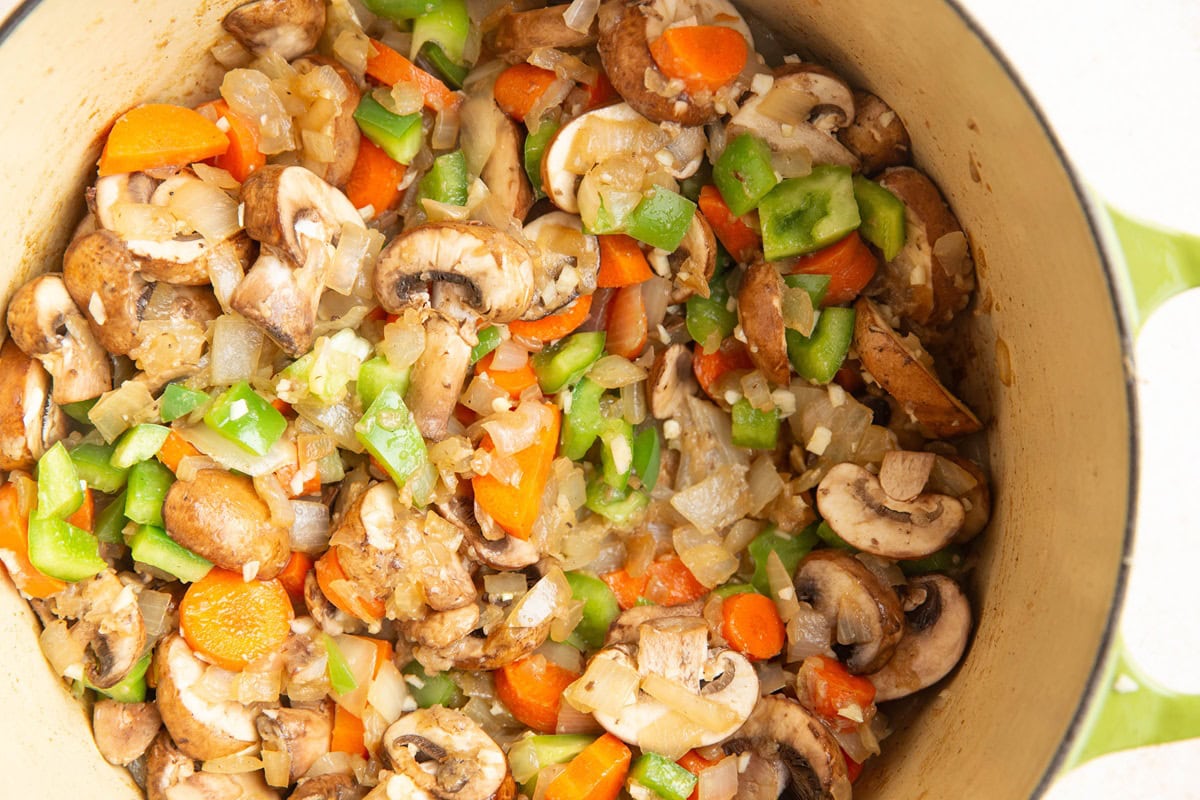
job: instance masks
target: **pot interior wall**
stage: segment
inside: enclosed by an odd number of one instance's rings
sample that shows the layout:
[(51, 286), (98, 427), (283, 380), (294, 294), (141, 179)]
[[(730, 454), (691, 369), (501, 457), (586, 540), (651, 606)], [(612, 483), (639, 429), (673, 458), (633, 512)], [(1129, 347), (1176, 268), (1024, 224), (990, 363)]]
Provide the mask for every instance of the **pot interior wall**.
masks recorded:
[[(995, 58), (955, 11), (939, 0), (880, 3), (875, 0), (761, 0), (748, 4), (777, 36), (885, 98), (908, 124), (918, 162), (941, 185), (972, 239), (981, 285), (961, 366), (967, 399), (990, 419), (986, 444), (995, 495), (994, 520), (980, 548), (971, 591), (979, 624), (967, 658), (954, 677), (934, 691), (889, 711), (898, 730), (855, 789), (857, 798), (1027, 797), (1035, 790), (1070, 725), (1101, 645), (1120, 571), (1129, 495), (1131, 438), (1120, 335), (1100, 256), (1065, 170), (1037, 119)], [(206, 53), (232, 0), (129, 0), (84, 7), (72, 0), (44, 0), (12, 27), (0, 50), (0, 106), (10, 110), (0, 154), (8, 211), (0, 220), (0, 301), (36, 272), (58, 269), (62, 249), (84, 209), (81, 190), (91, 176), (102, 135), (115, 115), (139, 101), (196, 99), (215, 86), (215, 65)], [(103, 763), (91, 743), (87, 719), (38, 652), (34, 619), (6, 579), (0, 582), (0, 637), (7, 643), (1, 662), (0, 770), (12, 784), (45, 796), (133, 797), (127, 777)]]

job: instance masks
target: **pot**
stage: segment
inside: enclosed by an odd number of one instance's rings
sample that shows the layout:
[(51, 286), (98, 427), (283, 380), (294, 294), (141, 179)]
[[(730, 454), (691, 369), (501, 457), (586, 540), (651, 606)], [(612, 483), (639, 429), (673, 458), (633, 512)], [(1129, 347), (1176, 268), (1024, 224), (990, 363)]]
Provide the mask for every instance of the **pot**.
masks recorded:
[[(1136, 472), (1136, 439), (1130, 366), (1130, 305), (1118, 290), (1111, 230), (1082, 193), (1042, 119), (997, 53), (961, 10), (945, 0), (809, 2), (745, 2), (776, 37), (839, 69), (847, 79), (884, 97), (907, 122), (917, 161), (941, 186), (970, 236), (981, 285), (962, 362), (964, 398), (988, 420), (985, 447), (996, 494), (990, 531), (980, 539), (971, 588), (978, 624), (968, 655), (951, 680), (890, 710), (896, 732), (856, 786), (855, 797), (1020, 798), (1038, 794), (1067, 759), (1103, 689), (1125, 573)], [(0, 304), (37, 271), (56, 269), (74, 225), (84, 212), (81, 188), (91, 180), (105, 129), (118, 114), (140, 101), (195, 102), (213, 96), (221, 71), (208, 53), (225, 14), (241, 0), (130, 0), (81, 5), (75, 0), (26, 1), (0, 30), (0, 105), (10, 113), (0, 153), (8, 210), (0, 221)], [(0, 582), (0, 696), (5, 712), (0, 723), (0, 770), (7, 784), (44, 797), (134, 798), (128, 775), (103, 763), (91, 741), (88, 717), (42, 660), (29, 607), (6, 580)]]

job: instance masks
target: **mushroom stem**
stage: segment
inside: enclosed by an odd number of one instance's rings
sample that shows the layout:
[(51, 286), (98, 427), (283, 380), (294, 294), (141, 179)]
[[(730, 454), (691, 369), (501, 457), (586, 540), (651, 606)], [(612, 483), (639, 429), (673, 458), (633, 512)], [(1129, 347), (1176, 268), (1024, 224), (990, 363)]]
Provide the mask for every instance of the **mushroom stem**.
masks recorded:
[(445, 438), (448, 432), (448, 423), (460, 395), (470, 366), (471, 346), (462, 336), (458, 325), (444, 315), (431, 312), (424, 323), (426, 348), (413, 366), (411, 386), (407, 397), (417, 428), (426, 439), (437, 441)]

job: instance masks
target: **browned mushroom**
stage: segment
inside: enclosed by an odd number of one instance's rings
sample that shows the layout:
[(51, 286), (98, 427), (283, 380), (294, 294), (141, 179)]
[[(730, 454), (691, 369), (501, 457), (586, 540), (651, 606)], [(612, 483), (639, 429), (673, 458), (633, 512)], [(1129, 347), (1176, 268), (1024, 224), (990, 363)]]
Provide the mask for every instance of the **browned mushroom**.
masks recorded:
[(774, 265), (766, 262), (757, 262), (747, 269), (740, 286), (738, 296), (738, 318), (747, 343), (747, 351), (752, 362), (770, 382), (778, 386), (787, 386), (790, 381), (790, 363), (788, 359), (782, 308), (782, 281)]
[(157, 735), (162, 723), (157, 707), (153, 702), (127, 703), (105, 698), (97, 701), (93, 709), (93, 731), (97, 746), (102, 756), (111, 764), (118, 766), (127, 766), (143, 754)]
[(855, 112), (853, 121), (839, 130), (837, 135), (840, 142), (858, 158), (863, 174), (872, 175), (888, 167), (900, 166), (908, 163), (911, 156), (911, 146), (909, 136), (902, 120), (884, 101), (872, 93), (862, 90), (856, 90), (853, 95)]
[(672, 303), (684, 302), (693, 294), (705, 297), (709, 296), (709, 282), (716, 268), (717, 243), (711, 227), (702, 213), (693, 215), (687, 231), (679, 246), (667, 258), (674, 284), (670, 298)]
[(695, 393), (696, 383), (693, 375), (691, 350), (684, 344), (676, 343), (669, 346), (659, 353), (652, 367), (649, 378), (649, 403), (651, 412), (656, 419), (667, 419), (679, 413), (686, 397)]
[(317, 759), (329, 752), (333, 711), (331, 702), (325, 701), (311, 707), (265, 708), (255, 722), (261, 739), (263, 750), (286, 753), (290, 764), (289, 783), (294, 782), (307, 773)]
[(383, 743), (395, 774), (386, 783), (400, 778), (395, 787), (388, 785), (386, 797), (426, 797), (438, 800), (495, 800), (513, 795), (512, 780), (504, 753), (479, 724), (462, 712), (440, 706), (412, 711), (392, 724), (384, 734)]
[(67, 435), (69, 428), (69, 420), (59, 407), (51, 401), (50, 377), (41, 364), (24, 353), (10, 338), (0, 348), (0, 469), (7, 470), (30, 468), (49, 447)]
[(480, 175), (493, 197), (497, 198), (503, 210), (519, 221), (523, 221), (533, 202), (533, 193), (523, 163), (523, 139), (521, 130), (513, 120), (498, 110), (492, 115), (497, 129), (491, 153), (484, 165)]
[(746, 723), (730, 739), (748, 741), (760, 755), (766, 758), (780, 758), (787, 767), (791, 783), (790, 789), (795, 797), (816, 800), (849, 800), (852, 791), (843, 754), (836, 740), (819, 719), (796, 701), (777, 694), (761, 698)]
[(255, 54), (274, 52), (286, 60), (294, 59), (315, 47), (325, 26), (326, 12), (323, 0), (255, 0), (237, 7), (227, 14), (222, 23), (223, 27), (248, 49)]
[(547, 7), (522, 11), (512, 11), (501, 17), (495, 27), (485, 37), (488, 47), (498, 56), (510, 63), (524, 62), (533, 50), (542, 48), (569, 49), (587, 47), (596, 42), (596, 24), (594, 20), (586, 32), (577, 31), (567, 26), (563, 17), (564, 6), (553, 5)]

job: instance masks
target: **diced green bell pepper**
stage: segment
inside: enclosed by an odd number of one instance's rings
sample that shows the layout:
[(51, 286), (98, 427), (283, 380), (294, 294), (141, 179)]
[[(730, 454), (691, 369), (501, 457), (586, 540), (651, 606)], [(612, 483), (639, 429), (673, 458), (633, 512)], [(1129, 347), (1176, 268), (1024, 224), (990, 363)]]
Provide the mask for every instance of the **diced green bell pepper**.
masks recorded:
[(553, 394), (580, 379), (603, 352), (606, 334), (602, 331), (576, 333), (567, 337), (535, 354), (532, 358), (532, 366), (538, 378), (541, 389), (547, 395)]
[(582, 649), (595, 650), (600, 648), (603, 644), (609, 628), (621, 611), (615, 595), (606, 583), (596, 576), (577, 571), (567, 571), (565, 575), (572, 591), (573, 599), (584, 602), (583, 613), (580, 621), (567, 641)]
[(212, 563), (171, 539), (163, 528), (153, 525), (142, 524), (129, 539), (131, 557), (136, 561), (156, 568), (176, 577), (181, 581), (189, 583), (197, 581), (204, 577), (213, 567)]
[(109, 494), (117, 493), (125, 485), (128, 469), (115, 467), (110, 463), (115, 446), (84, 443), (76, 446), (69, 454), (80, 478), (93, 490)]
[(449, 87), (457, 90), (462, 88), (469, 71), (468, 67), (451, 59), (437, 42), (427, 41), (421, 47), (417, 58), (419, 64), (435, 74)]
[(560, 438), (560, 454), (574, 461), (583, 459), (599, 434), (604, 421), (600, 410), (600, 400), (606, 390), (601, 385), (585, 377), (581, 379), (572, 391), (570, 409), (564, 416)]
[(190, 413), (211, 400), (211, 396), (205, 392), (197, 390), (175, 383), (171, 383), (166, 386), (160, 398), (160, 418), (165, 422), (171, 422)]
[(613, 489), (600, 476), (596, 476), (588, 483), (585, 503), (587, 508), (619, 526), (627, 525), (639, 519), (649, 503), (649, 497), (645, 492), (627, 488), (623, 491)]
[[(384, 468), (397, 486), (403, 486), (429, 463), (424, 440), (410, 412), (396, 388), (388, 386), (382, 390), (355, 427), (356, 437)], [(423, 505), (426, 498), (417, 498), (414, 486), (414, 498)]]
[(635, 438), (633, 450), (633, 470), (640, 480), (646, 492), (653, 492), (658, 479), (661, 463), (661, 442), (657, 428), (650, 426), (639, 432)]
[(772, 450), (776, 447), (780, 424), (776, 410), (764, 411), (754, 408), (746, 398), (740, 398), (732, 407), (732, 442), (738, 446), (753, 449)]
[(706, 348), (711, 345), (714, 349), (726, 338), (732, 334), (737, 324), (737, 314), (726, 307), (723, 301), (693, 295), (686, 301), (686, 326), (689, 334), (696, 343)]
[(436, 157), (428, 172), (419, 182), (419, 196), (441, 203), (457, 206), (466, 206), (468, 199), (468, 177), (465, 156), (461, 149)]
[(120, 682), (107, 689), (94, 689), (101, 694), (113, 700), (124, 703), (136, 703), (145, 701), (147, 690), (147, 684), (145, 676), (151, 661), (151, 654), (147, 653), (136, 663)]
[(808, 176), (783, 180), (759, 202), (759, 216), (762, 229), (764, 256), (768, 261), (775, 261), (815, 251), (834, 243), (859, 227), (861, 221), (854, 193), (850, 167), (831, 165), (817, 165)]
[(962, 546), (952, 544), (924, 558), (897, 562), (905, 575), (918, 575), (935, 572), (944, 573), (951, 573), (961, 569), (964, 563), (964, 552)]
[(471, 351), (471, 364), (475, 364), (497, 348), (503, 340), (501, 329), (497, 326), (492, 325), (480, 330), (477, 335), (478, 341)]
[(792, 274), (783, 276), (784, 284), (791, 288), (802, 288), (809, 294), (814, 309), (819, 308), (826, 295), (832, 279), (830, 275), (818, 274)]
[(891, 261), (898, 255), (906, 240), (906, 211), (904, 203), (886, 188), (860, 175), (853, 178), (854, 194), (862, 221), (860, 232), (862, 237), (880, 249), (886, 261)]
[(35, 516), (47, 518), (66, 518), (82, 505), (84, 498), (83, 490), (78, 472), (64, 444), (60, 441), (47, 450), (38, 461), (36, 472), (37, 480), (37, 508), (34, 513)]
[(438, 9), (442, 4), (442, 0), (364, 0), (363, 4), (372, 14), (394, 21), (410, 20)]
[(761, 199), (777, 185), (779, 181), (772, 163), (770, 147), (760, 138), (748, 133), (743, 133), (730, 141), (713, 166), (713, 180), (730, 211), (736, 216), (744, 215), (756, 207)]
[(98, 402), (99, 397), (65, 404), (59, 406), (69, 417), (75, 421), (85, 425), (92, 425), (88, 415), (94, 405)]
[(70, 582), (76, 582), (93, 576), (106, 569), (108, 565), (98, 554), (99, 542), (94, 535), (61, 519), (34, 516), (28, 522), (28, 555), (30, 563), (40, 572), (51, 577)]
[(327, 671), (330, 681), (330, 686), (335, 694), (344, 695), (354, 691), (358, 687), (358, 683), (344, 655), (334, 639), (327, 634), (322, 634), (322, 641), (327, 654)]
[(526, 137), (523, 149), (523, 161), (525, 170), (534, 191), (535, 198), (539, 199), (546, 196), (543, 185), (541, 168), (544, 152), (550, 141), (559, 129), (560, 125), (556, 120), (544, 119), (534, 132), (529, 133)]
[(686, 235), (696, 211), (696, 204), (679, 194), (656, 185), (642, 199), (625, 220), (625, 232), (635, 239), (667, 252), (676, 250)]
[(402, 115), (392, 114), (368, 93), (364, 93), (354, 113), (354, 117), (363, 135), (383, 150), (391, 158), (401, 164), (409, 164), (420, 149), (422, 141), (421, 113)]
[(753, 593), (757, 591), (753, 585), (746, 583), (733, 583), (716, 587), (712, 590), (712, 594), (724, 599), (734, 595), (748, 593)]
[(686, 800), (694, 789), (698, 779), (696, 775), (668, 758), (657, 753), (644, 752), (633, 764), (628, 777), (628, 781), (648, 789), (665, 800)]
[(469, 34), (470, 24), (466, 0), (443, 0), (437, 7), (417, 17), (413, 26), (413, 40), (410, 58), (416, 59), (423, 45), (429, 41), (438, 43), (450, 61), (463, 62), (466, 42)]
[(456, 707), (461, 706), (463, 698), (458, 686), (448, 672), (442, 672), (429, 676), (419, 662), (413, 660), (401, 670), (405, 676), (409, 694), (421, 709), (435, 706)]
[(605, 419), (599, 435), (601, 442), (601, 473), (604, 481), (611, 487), (617, 490), (625, 490), (632, 470), (634, 438), (633, 426), (623, 419)]
[(126, 492), (121, 492), (96, 514), (93, 531), (100, 542), (112, 544), (119, 544), (123, 543), (122, 533), (127, 520), (124, 514), (126, 499)]
[(810, 552), (819, 540), (815, 524), (807, 527), (798, 534), (790, 534), (779, 530), (773, 525), (769, 526), (753, 539), (748, 548), (754, 570), (751, 582), (755, 590), (765, 595), (770, 595), (770, 588), (766, 570), (767, 561), (770, 553), (775, 551), (790, 575), (794, 574), (801, 559)]
[(148, 460), (137, 463), (132, 467), (128, 476), (124, 514), (130, 520), (140, 524), (161, 526), (163, 522), (162, 511), (163, 502), (170, 487), (174, 481), (174, 476), (168, 468), (156, 460)]
[(411, 375), (411, 367), (399, 368), (393, 367), (384, 356), (378, 356), (363, 362), (359, 370), (355, 387), (363, 408), (369, 408), (384, 389), (391, 387), (402, 396), (407, 392)]
[(210, 428), (249, 452), (259, 455), (265, 455), (286, 431), (287, 419), (252, 388), (247, 381), (240, 381), (218, 396), (204, 416), (204, 422)]
[(827, 546), (848, 551), (858, 551), (855, 547), (851, 545), (838, 535), (827, 522), (823, 521), (816, 527), (815, 532), (819, 539)]
[(831, 381), (845, 360), (853, 339), (855, 312), (853, 308), (832, 307), (821, 310), (811, 335), (806, 337), (791, 329), (784, 330), (790, 363), (800, 376), (814, 383), (826, 384)]
[(119, 469), (129, 468), (134, 464), (151, 458), (159, 451), (169, 435), (169, 428), (161, 425), (149, 424), (139, 424), (125, 432), (118, 441), (112, 455), (112, 466)]

